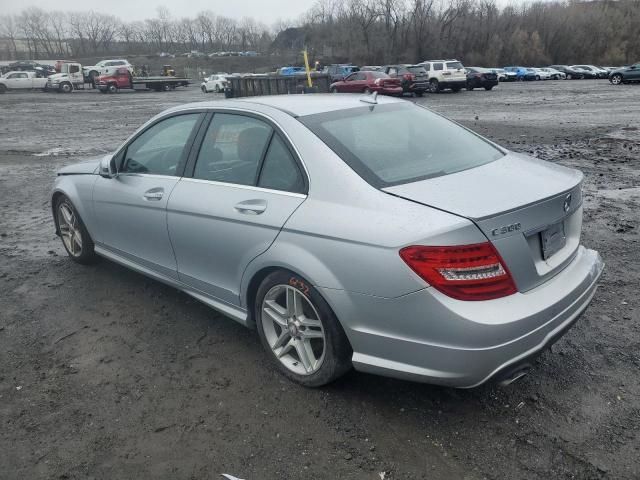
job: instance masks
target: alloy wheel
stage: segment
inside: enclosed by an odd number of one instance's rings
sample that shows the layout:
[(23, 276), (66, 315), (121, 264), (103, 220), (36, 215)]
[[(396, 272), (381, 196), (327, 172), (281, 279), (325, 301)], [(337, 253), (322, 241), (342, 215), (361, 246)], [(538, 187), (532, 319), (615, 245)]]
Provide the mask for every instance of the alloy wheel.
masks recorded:
[(64, 201), (58, 208), (58, 224), (62, 240), (68, 252), (74, 257), (79, 257), (82, 253), (82, 238), (79, 223), (76, 215), (72, 207)]
[(299, 290), (291, 286), (280, 284), (271, 288), (264, 297), (260, 311), (263, 330), (268, 344), (277, 359), (291, 372), (301, 375), (310, 375), (318, 371), (322, 365), (325, 356), (326, 346), (326, 338), (324, 328), (317, 310), (307, 296)]
[(615, 85), (617, 85), (621, 83), (622, 79), (623, 78), (619, 75), (613, 75), (611, 79), (611, 83)]

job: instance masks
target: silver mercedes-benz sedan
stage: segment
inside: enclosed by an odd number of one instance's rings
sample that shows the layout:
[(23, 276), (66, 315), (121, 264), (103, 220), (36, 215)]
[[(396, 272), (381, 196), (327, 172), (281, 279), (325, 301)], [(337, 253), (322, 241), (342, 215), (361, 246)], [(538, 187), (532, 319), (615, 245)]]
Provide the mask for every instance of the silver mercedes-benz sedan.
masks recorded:
[(306, 386), (320, 386), (337, 378), (353, 367), (361, 371), (458, 387), (473, 387), (489, 380), (507, 383), (525, 374), (535, 356), (563, 334), (589, 306), (604, 266), (599, 254), (580, 245), (582, 217), (582, 173), (506, 150), (425, 108), (404, 100), (371, 96), (318, 94), (265, 97), (189, 104), (167, 110), (145, 124), (111, 155), (60, 169), (51, 196), (56, 229), (71, 259), (87, 265), (99, 255), (180, 289), (243, 324), (256, 328), (268, 356), (287, 377)]

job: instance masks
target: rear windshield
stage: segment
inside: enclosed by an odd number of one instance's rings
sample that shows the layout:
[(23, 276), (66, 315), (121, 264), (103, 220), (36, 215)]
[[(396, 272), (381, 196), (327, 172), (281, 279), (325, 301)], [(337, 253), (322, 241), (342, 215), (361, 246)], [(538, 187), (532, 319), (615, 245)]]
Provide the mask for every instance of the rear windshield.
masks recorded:
[(459, 62), (448, 62), (446, 63), (447, 69), (462, 69), (463, 67), (461, 63)]
[(504, 155), (501, 151), (483, 139), (437, 114), (411, 103), (394, 104), (360, 107), (300, 117), (298, 119), (322, 140), (367, 182), (379, 188), (441, 176), (476, 167), (496, 160)]

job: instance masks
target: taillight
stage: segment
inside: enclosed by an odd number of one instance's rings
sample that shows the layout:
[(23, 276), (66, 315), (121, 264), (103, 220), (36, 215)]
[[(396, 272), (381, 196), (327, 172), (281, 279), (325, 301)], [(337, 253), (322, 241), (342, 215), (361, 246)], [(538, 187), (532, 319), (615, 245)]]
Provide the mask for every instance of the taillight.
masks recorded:
[(500, 256), (491, 243), (487, 242), (478, 244), (445, 247), (423, 246), (409, 246), (400, 250), (400, 256), (414, 272), (439, 291), (453, 298), (461, 300), (489, 300), (507, 296), (517, 292), (516, 288), (511, 275)]

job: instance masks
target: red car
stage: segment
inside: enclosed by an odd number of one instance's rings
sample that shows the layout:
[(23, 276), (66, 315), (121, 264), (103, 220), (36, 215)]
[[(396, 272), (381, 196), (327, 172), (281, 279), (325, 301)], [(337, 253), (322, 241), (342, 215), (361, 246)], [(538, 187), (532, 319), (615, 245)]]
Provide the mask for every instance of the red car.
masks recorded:
[(403, 91), (400, 79), (392, 78), (385, 73), (376, 71), (360, 71), (351, 74), (343, 80), (332, 83), (329, 91), (333, 93), (363, 93), (378, 92), (379, 94), (394, 95), (401, 95)]

